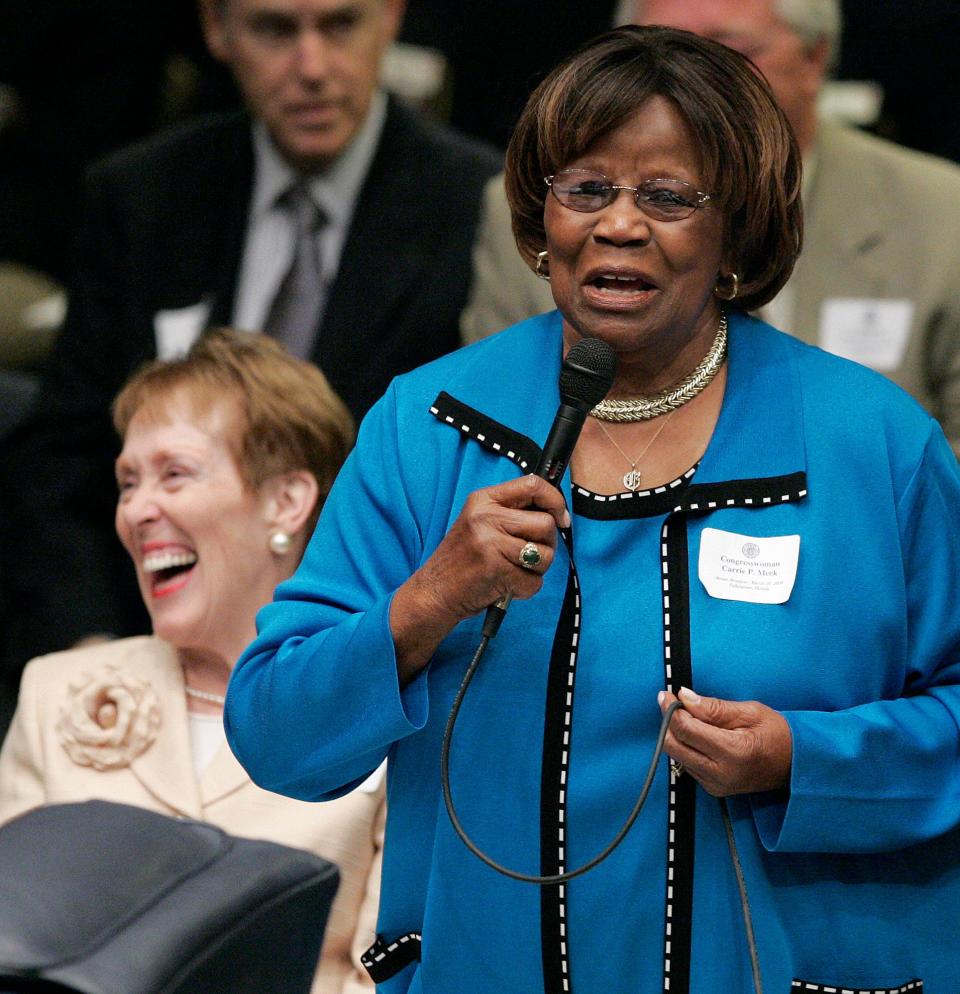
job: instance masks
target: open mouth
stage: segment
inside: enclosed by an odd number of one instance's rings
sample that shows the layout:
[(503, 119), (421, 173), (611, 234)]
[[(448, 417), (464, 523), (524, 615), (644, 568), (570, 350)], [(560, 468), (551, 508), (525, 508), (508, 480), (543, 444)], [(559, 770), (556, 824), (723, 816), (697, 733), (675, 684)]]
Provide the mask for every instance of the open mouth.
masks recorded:
[(152, 589), (155, 596), (161, 596), (175, 591), (184, 585), (198, 558), (195, 553), (187, 551), (180, 552), (163, 552), (150, 554), (144, 558), (142, 569), (151, 577)]
[(595, 277), (587, 284), (597, 289), (625, 293), (638, 293), (657, 289), (654, 285), (640, 277), (632, 276), (624, 276), (612, 274), (603, 274)]

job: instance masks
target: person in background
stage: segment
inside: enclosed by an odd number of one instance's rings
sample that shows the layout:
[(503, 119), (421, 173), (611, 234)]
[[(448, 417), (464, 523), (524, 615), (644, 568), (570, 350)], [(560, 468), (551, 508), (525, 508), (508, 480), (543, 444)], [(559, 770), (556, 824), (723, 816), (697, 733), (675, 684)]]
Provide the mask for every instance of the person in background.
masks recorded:
[(32, 416), (5, 448), (0, 556), (6, 588), (8, 679), (13, 684), (26, 658), (98, 633), (120, 636), (145, 631), (146, 622), (128, 566), (117, 555), (111, 532), (111, 468), (115, 450), (108, 412), (110, 400), (141, 361), (180, 354), (206, 327), (222, 325), (267, 332), (319, 366), (358, 420), (396, 374), (458, 347), (458, 322), (470, 281), (470, 253), (483, 183), (501, 167), (502, 157), (485, 146), (423, 119), (378, 88), (381, 59), (401, 20), (404, 0), (203, 0), (201, 7), (209, 49), (234, 71), (247, 110), (201, 118), (115, 155), (91, 171), (68, 293), (68, 314)]
[[(787, 281), (802, 242), (800, 149), (767, 84), (739, 52), (685, 31), (627, 26), (597, 39), (558, 67), (533, 93), (507, 150), (507, 190), (521, 257), (548, 278), (557, 308), (399, 378), (366, 419), (297, 572), (258, 615), (258, 635), (232, 672), (224, 714), (229, 743), (256, 783), (307, 800), (340, 796), (389, 758), (390, 798), (378, 942), (368, 955), (386, 994), (772, 992), (950, 992), (960, 974), (960, 947), (942, 938), (960, 903), (960, 597), (960, 468), (937, 422), (889, 379), (777, 331), (753, 316)], [(558, 491), (532, 472), (559, 408), (561, 359), (595, 348), (605, 342), (617, 358), (610, 394), (589, 411)], [(515, 598), (462, 700), (444, 786), (440, 761), (447, 717), (481, 641), (486, 609), (507, 594)], [(656, 765), (645, 809), (606, 861), (569, 880), (616, 837), (639, 794), (665, 712), (680, 698), (664, 741), (673, 763)], [(464, 845), (444, 807), (447, 786), (466, 834), (506, 870), (548, 879), (539, 887), (494, 871)]]
[(373, 989), (358, 959), (372, 938), (377, 906), (384, 795), (382, 776), (330, 804), (310, 805), (265, 792), (250, 782), (223, 739), (222, 709), (229, 673), (241, 650), (255, 632), (254, 615), (297, 564), (333, 480), (353, 441), (352, 418), (319, 371), (267, 338), (217, 330), (200, 340), (187, 358), (150, 364), (128, 381), (114, 404), (114, 421), (124, 444), (116, 465), (116, 530), (135, 567), (140, 591), (152, 619), (153, 633), (36, 658), (26, 666), (17, 711), (0, 755), (0, 823), (40, 805), (100, 798), (210, 822), (238, 836), (266, 839), (311, 851), (339, 865), (342, 880), (330, 917), (314, 989), (319, 994)]
[[(960, 167), (817, 116), (817, 98), (836, 58), (841, 29), (839, 0), (634, 0), (621, 6), (629, 21), (689, 30), (739, 50), (764, 74), (793, 128), (804, 157), (805, 247), (789, 283), (763, 310), (762, 317), (791, 334), (879, 370), (907, 390), (940, 420), (955, 451), (960, 455)], [(549, 290), (538, 283), (516, 254), (502, 181), (491, 180), (486, 191), (481, 225), (476, 244), (470, 301), (461, 319), (462, 336), (469, 342), (550, 307)]]

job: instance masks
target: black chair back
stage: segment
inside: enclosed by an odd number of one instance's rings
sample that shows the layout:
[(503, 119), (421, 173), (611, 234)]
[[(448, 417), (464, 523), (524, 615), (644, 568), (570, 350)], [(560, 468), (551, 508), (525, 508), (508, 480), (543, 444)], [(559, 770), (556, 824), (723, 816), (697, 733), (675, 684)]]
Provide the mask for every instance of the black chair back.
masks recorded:
[(206, 823), (174, 819), (131, 806), (93, 801), (37, 808), (0, 828), (0, 994), (309, 994), (329, 910), (339, 881), (337, 867), (311, 854), (269, 842), (238, 839)]

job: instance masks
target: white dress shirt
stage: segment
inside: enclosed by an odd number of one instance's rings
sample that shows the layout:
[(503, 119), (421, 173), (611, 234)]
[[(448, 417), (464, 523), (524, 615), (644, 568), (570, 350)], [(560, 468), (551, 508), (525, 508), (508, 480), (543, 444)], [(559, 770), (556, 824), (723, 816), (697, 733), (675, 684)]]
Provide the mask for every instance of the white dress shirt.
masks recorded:
[[(253, 125), (254, 161), (254, 181), (241, 268), (234, 301), (233, 326), (250, 331), (260, 331), (280, 285), (291, 264), (296, 233), (291, 215), (276, 201), (298, 179), (298, 175), (280, 154), (262, 122)], [(387, 95), (379, 91), (374, 95), (366, 120), (351, 143), (329, 168), (307, 178), (307, 186), (328, 220), (317, 234), (326, 296), (333, 284), (359, 192), (365, 180), (380, 140), (387, 109)]]

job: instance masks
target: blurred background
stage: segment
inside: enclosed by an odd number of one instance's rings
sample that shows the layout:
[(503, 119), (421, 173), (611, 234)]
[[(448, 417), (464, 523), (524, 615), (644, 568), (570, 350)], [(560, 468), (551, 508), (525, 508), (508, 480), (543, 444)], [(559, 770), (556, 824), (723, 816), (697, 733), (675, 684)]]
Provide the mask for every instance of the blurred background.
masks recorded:
[[(87, 165), (110, 151), (197, 113), (238, 103), (229, 75), (205, 53), (194, 0), (136, 4), (117, 0), (4, 0), (0, 50), (0, 375), (7, 381), (5, 396), (27, 396), (63, 314), (63, 301), (57, 286), (63, 278), (80, 180)], [(616, 1), (517, 0), (410, 0), (403, 33), (385, 68), (385, 84), (454, 126), (503, 148), (530, 88), (565, 54), (612, 23)], [(896, 142), (960, 161), (960, 76), (947, 61), (960, 24), (957, 0), (844, 0), (845, 28), (838, 77), (825, 96), (828, 109)]]

